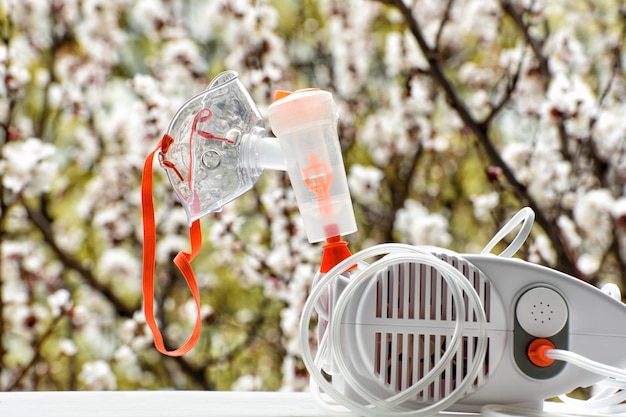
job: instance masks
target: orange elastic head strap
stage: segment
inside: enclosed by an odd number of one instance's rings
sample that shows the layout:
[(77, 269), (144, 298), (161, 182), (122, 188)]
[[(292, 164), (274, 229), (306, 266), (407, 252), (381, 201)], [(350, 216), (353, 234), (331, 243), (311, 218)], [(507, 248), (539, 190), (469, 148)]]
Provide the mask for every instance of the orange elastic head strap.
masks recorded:
[(189, 228), (191, 253), (180, 251), (173, 261), (182, 274), (191, 292), (195, 302), (197, 311), (196, 320), (192, 333), (186, 342), (180, 348), (170, 351), (165, 348), (163, 338), (155, 319), (154, 310), (154, 285), (156, 242), (156, 230), (152, 189), (153, 161), (156, 154), (162, 155), (164, 147), (169, 146), (169, 136), (165, 135), (154, 150), (148, 156), (144, 165), (142, 177), (142, 210), (144, 243), (142, 280), (144, 311), (146, 321), (153, 335), (155, 347), (163, 354), (170, 356), (181, 356), (190, 351), (198, 341), (201, 332), (202, 320), (200, 309), (200, 295), (196, 278), (190, 263), (200, 251), (202, 243), (200, 220), (195, 220)]

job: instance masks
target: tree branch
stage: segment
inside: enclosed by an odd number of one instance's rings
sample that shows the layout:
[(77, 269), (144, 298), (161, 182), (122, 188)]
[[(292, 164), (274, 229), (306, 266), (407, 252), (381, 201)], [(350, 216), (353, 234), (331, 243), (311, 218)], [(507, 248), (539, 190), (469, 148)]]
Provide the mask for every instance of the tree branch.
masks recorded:
[(129, 307), (124, 303), (113, 293), (111, 289), (98, 281), (91, 271), (83, 265), (76, 259), (62, 249), (59, 245), (52, 231), (50, 220), (39, 210), (32, 209), (28, 204), (24, 204), (28, 217), (41, 233), (43, 236), (44, 240), (55, 254), (58, 260), (67, 268), (75, 271), (93, 288), (102, 294), (113, 306), (118, 314), (123, 317), (132, 318), (136, 308)]
[(394, 167), (395, 181), (388, 183), (392, 206), (391, 215), (381, 220), (385, 226), (384, 231), (384, 241), (392, 241), (393, 229), (398, 210), (402, 207), (409, 194), (410, 187), (413, 182), (412, 179), (417, 169), (419, 159), (423, 153), (423, 147), (418, 144), (415, 151), (412, 155), (407, 156), (406, 160), (410, 160), (407, 165), (409, 169), (403, 176), (400, 171), (404, 163), (395, 163), (389, 164)]
[(513, 6), (509, 0), (501, 0), (500, 2), (503, 9), (512, 19), (517, 27), (523, 35), (527, 43), (531, 48), (538, 62), (540, 72), (545, 88), (548, 85), (551, 78), (551, 72), (550, 72), (547, 58), (543, 54), (543, 41), (536, 39), (530, 34), (528, 26), (524, 23), (522, 14)]
[(487, 125), (495, 118), (509, 101), (511, 98), (512, 94), (515, 90), (521, 74), (521, 70), (523, 65), (524, 55), (523, 53), (521, 57), (515, 72), (513, 76), (509, 81), (505, 92), (502, 98), (496, 103), (492, 105), (491, 110), (489, 114), (481, 123)]
[(51, 336), (54, 330), (61, 319), (65, 316), (65, 312), (63, 312), (56, 317), (54, 319), (46, 330), (36, 342), (33, 348), (33, 356), (26, 366), (23, 367), (20, 372), (14, 380), (6, 387), (6, 391), (11, 391), (18, 387), (18, 386), (28, 373), (35, 365), (41, 357), (41, 351), (43, 343)]
[[(530, 47), (539, 65), (539, 71), (543, 84), (544, 89), (547, 89), (552, 77), (547, 58), (543, 53), (543, 41), (537, 39), (530, 34), (528, 25), (524, 22), (522, 13), (508, 0), (500, 0), (501, 6), (506, 13), (513, 21), (515, 25), (522, 34), (526, 42)], [(571, 154), (568, 145), (568, 136), (565, 129), (564, 120), (560, 114), (556, 114), (557, 120), (556, 122), (559, 134), (559, 138), (561, 143), (561, 151), (562, 155), (565, 160), (571, 160)]]
[(450, 11), (452, 7), (454, 0), (448, 0), (442, 19), (440, 26), (439, 26), (437, 34), (435, 40), (435, 49), (438, 49), (445, 24), (449, 21), (450, 15)]
[[(584, 279), (577, 269), (575, 262), (569, 253), (564, 249), (566, 245), (557, 227), (552, 220), (548, 218), (537, 202), (529, 193), (527, 187), (520, 183), (511, 169), (502, 158), (488, 134), (488, 125), (477, 121), (471, 114), (467, 106), (459, 96), (455, 88), (445, 74), (442, 65), (440, 64), (437, 51), (430, 48), (427, 44), (419, 24), (406, 4), (401, 0), (379, 0), (398, 9), (403, 16), (412, 34), (416, 40), (428, 62), (430, 67), (429, 73), (438, 86), (443, 89), (450, 105), (454, 108), (465, 125), (472, 131), (487, 154), (493, 164), (500, 167), (504, 176), (512, 187), (517, 197), (535, 211), (536, 220), (549, 237), (557, 254), (558, 263), (557, 267), (562, 271), (571, 275)], [(540, 46), (536, 40), (527, 35), (535, 43), (535, 47), (540, 51)], [(543, 64), (547, 70), (547, 60)]]

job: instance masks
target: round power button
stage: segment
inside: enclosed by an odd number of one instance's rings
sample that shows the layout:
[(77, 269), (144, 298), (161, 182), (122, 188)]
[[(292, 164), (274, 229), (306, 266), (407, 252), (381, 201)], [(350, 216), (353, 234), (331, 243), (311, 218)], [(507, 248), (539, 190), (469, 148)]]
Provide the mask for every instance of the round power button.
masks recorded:
[(536, 287), (527, 291), (519, 298), (516, 308), (516, 317), (522, 329), (532, 336), (540, 338), (545, 338), (553, 336), (559, 332), (566, 324), (568, 317), (568, 310), (566, 302), (560, 294), (554, 290), (546, 287)]

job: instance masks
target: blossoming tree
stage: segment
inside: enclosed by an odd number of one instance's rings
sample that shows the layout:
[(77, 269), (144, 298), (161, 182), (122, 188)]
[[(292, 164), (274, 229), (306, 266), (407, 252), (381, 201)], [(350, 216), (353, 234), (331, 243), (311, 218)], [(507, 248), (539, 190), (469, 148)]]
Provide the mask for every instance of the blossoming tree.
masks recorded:
[[(179, 360), (162, 357), (154, 349), (141, 312), (141, 239), (140, 176), (144, 159), (160, 138), (177, 108), (188, 98), (203, 90), (213, 75), (224, 69), (235, 69), (264, 114), (275, 90), (313, 86), (332, 91), (338, 104), (340, 136), (360, 232), (348, 237), (354, 250), (387, 240), (442, 246), (475, 253), (514, 211), (526, 204), (535, 210), (538, 225), (520, 255), (595, 284), (611, 282), (626, 286), (626, 138), (626, 10), (620, 0), (444, 0), (440, 1), (290, 0), (4, 0), (0, 2), (0, 333), (0, 389), (130, 389), (163, 387), (213, 389), (301, 389), (307, 383), (296, 340), (299, 313), (320, 258), (320, 248), (307, 242), (286, 174), (267, 171), (255, 189), (204, 220), (205, 248), (194, 265), (198, 274), (205, 328), (197, 348)], [(191, 327), (195, 306), (170, 261), (175, 253), (187, 247), (186, 218), (162, 172), (155, 171), (158, 236), (156, 305), (166, 338), (173, 346), (183, 342)]]

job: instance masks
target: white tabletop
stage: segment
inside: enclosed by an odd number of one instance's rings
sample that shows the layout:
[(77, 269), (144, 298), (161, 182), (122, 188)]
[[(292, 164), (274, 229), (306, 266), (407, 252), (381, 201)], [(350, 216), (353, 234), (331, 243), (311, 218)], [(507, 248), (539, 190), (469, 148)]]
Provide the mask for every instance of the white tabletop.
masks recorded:
[(314, 405), (309, 393), (249, 392), (168, 391), (116, 391), (100, 392), (87, 391), (83, 392), (0, 392), (0, 416), (7, 417), (146, 417), (294, 417), (320, 417), (326, 415)]
[[(263, 392), (182, 391), (74, 391), (72, 392), (0, 392), (0, 417), (326, 417), (326, 414), (315, 406), (309, 393)], [(548, 402), (544, 404), (545, 416), (561, 416), (565, 413), (584, 416), (589, 415), (588, 410), (578, 410), (563, 404)], [(480, 414), (449, 413), (450, 416), (479, 416)]]

